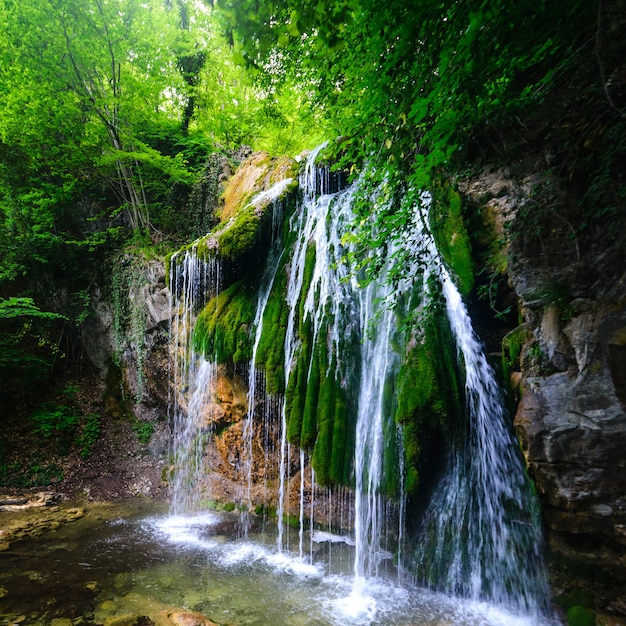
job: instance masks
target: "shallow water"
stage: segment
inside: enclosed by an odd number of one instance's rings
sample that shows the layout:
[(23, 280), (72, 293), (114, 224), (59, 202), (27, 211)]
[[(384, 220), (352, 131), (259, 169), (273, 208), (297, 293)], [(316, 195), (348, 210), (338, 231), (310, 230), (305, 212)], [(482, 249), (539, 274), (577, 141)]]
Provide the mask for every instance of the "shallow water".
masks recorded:
[(117, 616), (130, 614), (151, 617), (172, 607), (199, 612), (220, 624), (272, 626), (392, 625), (415, 626), (538, 626), (538, 619), (516, 616), (496, 607), (453, 598), (398, 583), (397, 574), (355, 585), (352, 573), (354, 554), (353, 542), (334, 535), (315, 533), (313, 542), (308, 536), (306, 556), (277, 551), (274, 525), (252, 526), (246, 537), (240, 536), (238, 515), (211, 513), (194, 516), (170, 516), (152, 509), (111, 516), (89, 516), (37, 538), (15, 542), (8, 551), (0, 554), (0, 586), (5, 596), (0, 598), (0, 624), (49, 624), (58, 619), (53, 626), (87, 623), (103, 624)]

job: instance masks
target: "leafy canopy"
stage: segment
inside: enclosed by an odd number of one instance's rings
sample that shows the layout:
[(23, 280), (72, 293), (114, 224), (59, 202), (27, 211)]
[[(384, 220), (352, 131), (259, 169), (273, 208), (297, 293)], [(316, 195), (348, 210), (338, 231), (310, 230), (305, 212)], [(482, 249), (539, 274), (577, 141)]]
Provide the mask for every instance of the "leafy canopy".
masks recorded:
[(332, 126), (333, 135), (342, 138), (335, 151), (345, 165), (369, 163), (373, 187), (384, 182), (388, 193), (397, 196), (374, 216), (370, 205), (364, 205), (358, 238), (363, 246), (384, 246), (390, 237), (400, 239), (406, 223), (412, 219), (422, 190), (436, 187), (439, 179), (472, 160), (471, 148), (491, 129), (502, 127), (531, 107), (538, 107), (577, 58), (576, 52), (594, 38), (596, 6), (577, 0), (556, 3), (545, 0), (512, 2), (485, 0), (424, 2), (413, 0), (217, 0), (223, 16), (223, 28), (229, 33), (240, 56), (252, 67), (270, 67), (273, 59), (280, 58), (285, 72), (307, 83)]

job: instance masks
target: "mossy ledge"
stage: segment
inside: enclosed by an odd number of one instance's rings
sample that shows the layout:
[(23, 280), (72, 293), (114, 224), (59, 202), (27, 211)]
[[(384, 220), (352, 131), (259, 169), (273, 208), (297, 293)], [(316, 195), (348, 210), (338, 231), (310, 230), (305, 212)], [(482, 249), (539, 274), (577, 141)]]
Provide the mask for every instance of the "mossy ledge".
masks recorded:
[(244, 280), (235, 283), (210, 300), (198, 316), (193, 333), (193, 346), (195, 351), (203, 353), (206, 357), (219, 363), (230, 362), (235, 363), (247, 361), (251, 358), (252, 350), (252, 342), (250, 336), (250, 328), (254, 320), (256, 301), (256, 291), (250, 288)]

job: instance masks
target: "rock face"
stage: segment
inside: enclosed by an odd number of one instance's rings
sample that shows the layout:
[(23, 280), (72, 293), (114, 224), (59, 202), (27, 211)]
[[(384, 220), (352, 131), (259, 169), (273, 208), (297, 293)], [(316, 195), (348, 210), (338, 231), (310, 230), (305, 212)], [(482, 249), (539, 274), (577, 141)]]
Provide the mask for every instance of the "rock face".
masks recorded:
[(585, 313), (573, 318), (557, 336), (558, 340), (551, 363), (563, 366), (574, 360), (566, 371), (558, 371), (541, 376), (529, 375), (524, 378), (521, 399), (515, 421), (531, 474), (534, 478), (542, 501), (545, 519), (553, 552), (570, 564), (589, 567), (599, 578), (610, 577), (617, 583), (626, 581), (626, 421), (621, 368), (616, 367), (617, 362), (623, 363), (622, 335), (626, 329), (626, 310), (612, 313)]
[[(508, 351), (511, 380), (519, 398), (515, 425), (529, 469), (541, 501), (554, 570), (591, 580), (590, 586), (605, 585), (610, 598), (626, 585), (626, 367), (626, 279), (622, 238), (606, 238), (600, 228), (582, 228), (575, 201), (546, 177), (530, 176), (516, 180), (507, 172), (486, 171), (480, 178), (461, 184), (467, 202), (480, 211), (489, 240), (505, 244), (489, 251), (493, 271), (505, 269), (525, 322), (519, 345)], [(542, 185), (551, 192), (541, 192)]]

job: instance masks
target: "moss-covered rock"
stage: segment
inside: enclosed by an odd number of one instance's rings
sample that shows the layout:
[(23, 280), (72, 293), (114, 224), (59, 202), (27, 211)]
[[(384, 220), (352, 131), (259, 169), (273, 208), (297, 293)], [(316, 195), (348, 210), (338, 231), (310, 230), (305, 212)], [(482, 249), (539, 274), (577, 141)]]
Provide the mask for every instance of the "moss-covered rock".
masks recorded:
[(431, 226), (437, 247), (442, 257), (455, 276), (458, 289), (464, 295), (468, 294), (474, 286), (474, 274), (471, 241), (464, 223), (462, 212), (461, 196), (448, 185), (436, 191), (433, 197), (433, 205), (430, 215)]
[(567, 622), (568, 626), (595, 626), (596, 622), (596, 615), (594, 611), (584, 606), (577, 605), (570, 608), (567, 612)]
[[(297, 187), (297, 175), (299, 166), (295, 160), (286, 157), (272, 158), (267, 153), (261, 152), (252, 155), (242, 163), (235, 173), (226, 183), (216, 211), (218, 222), (209, 233), (181, 249), (183, 251), (193, 248), (198, 258), (218, 257), (228, 262), (235, 262), (253, 253), (263, 241), (271, 225), (271, 208), (275, 201), (288, 197)], [(275, 192), (269, 193), (272, 188)]]
[(532, 340), (533, 335), (530, 329), (526, 324), (522, 324), (508, 333), (502, 340), (502, 370), (504, 381), (509, 387), (509, 391), (512, 391), (511, 384), (511, 373), (521, 371), (521, 363), (520, 361), (523, 347)]
[(321, 377), (317, 402), (317, 437), (312, 457), (312, 465), (315, 470), (317, 482), (322, 485), (337, 484), (349, 484), (351, 476), (352, 459), (354, 448), (354, 419), (350, 419), (354, 411), (349, 411), (348, 398), (337, 377), (337, 358), (333, 356), (330, 363), (330, 367), (321, 371)]
[[(415, 493), (419, 485), (419, 471), (424, 462), (425, 451), (429, 449), (433, 440), (452, 430), (452, 425), (461, 413), (461, 392), (457, 367), (455, 346), (442, 303), (438, 298), (434, 297), (422, 310), (420, 327), (414, 331), (398, 374), (396, 420), (402, 427), (406, 467), (405, 489), (408, 494)], [(435, 283), (431, 280), (431, 293), (435, 292)]]
[(256, 293), (248, 287), (245, 281), (239, 281), (210, 300), (198, 316), (193, 333), (193, 346), (196, 351), (219, 363), (228, 362), (236, 363), (250, 359), (252, 355), (252, 341), (250, 335), (250, 329), (254, 319), (256, 305), (255, 300)]

